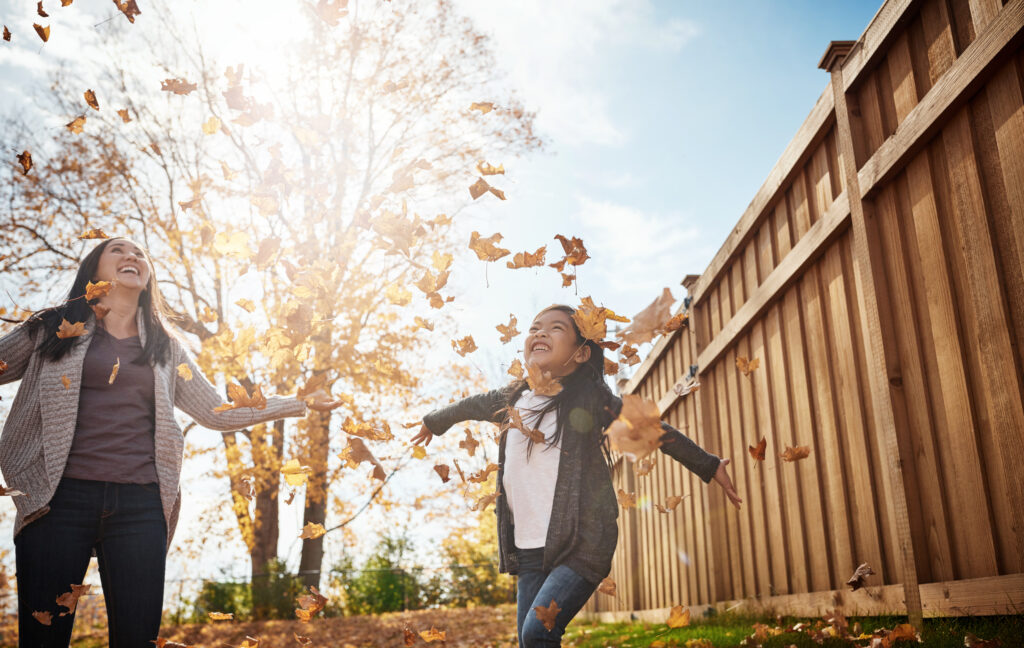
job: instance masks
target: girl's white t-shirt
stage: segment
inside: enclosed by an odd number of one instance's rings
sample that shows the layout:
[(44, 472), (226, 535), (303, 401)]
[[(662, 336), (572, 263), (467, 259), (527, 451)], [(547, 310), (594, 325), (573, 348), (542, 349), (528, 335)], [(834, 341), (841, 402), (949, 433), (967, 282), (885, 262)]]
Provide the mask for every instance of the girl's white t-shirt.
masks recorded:
[[(528, 459), (527, 452), (529, 438), (517, 428), (509, 428), (506, 441), (503, 487), (513, 519), (515, 546), (520, 549), (538, 548), (545, 545), (557, 479), (561, 451), (560, 446), (535, 443)], [(549, 442), (556, 432), (557, 418), (554, 411), (546, 414), (538, 425), (539, 410), (547, 404), (551, 397), (537, 395), (527, 389), (514, 405), (526, 426), (540, 430)]]

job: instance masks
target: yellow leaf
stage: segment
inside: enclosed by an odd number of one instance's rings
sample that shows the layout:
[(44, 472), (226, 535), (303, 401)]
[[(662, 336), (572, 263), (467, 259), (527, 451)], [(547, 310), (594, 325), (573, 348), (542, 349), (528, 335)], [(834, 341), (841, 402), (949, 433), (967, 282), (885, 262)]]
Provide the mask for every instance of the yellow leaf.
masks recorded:
[(453, 348), (460, 356), (465, 357), (465, 355), (474, 351), (478, 348), (471, 335), (468, 335), (458, 340), (452, 340), (451, 343)]
[(177, 366), (177, 371), (179, 376), (186, 381), (191, 380), (193, 376), (190, 367), (186, 363), (182, 363)]
[(518, 379), (523, 379), (524, 375), (524, 369), (522, 364), (520, 360), (516, 357), (511, 364), (507, 372), (510, 375)]
[(69, 323), (67, 319), (63, 319), (56, 333), (56, 336), (61, 339), (65, 339), (80, 336), (86, 334), (84, 322)]
[(320, 524), (312, 522), (308, 522), (303, 528), (301, 533), (299, 536), (300, 539), (315, 539), (323, 536), (326, 532), (325, 528)]
[(234, 303), (239, 307), (250, 313), (254, 312), (256, 306), (255, 302), (249, 299), (244, 298), (240, 298)]
[(691, 614), (689, 608), (681, 605), (678, 605), (671, 608), (670, 615), (666, 622), (669, 628), (678, 628), (686, 626), (690, 624), (690, 618)]
[(209, 618), (214, 621), (218, 621), (233, 620), (233, 613), (213, 612), (208, 612)]
[(477, 255), (480, 260), (489, 261), (494, 261), (511, 253), (508, 249), (497, 247), (497, 243), (501, 241), (503, 237), (500, 233), (496, 233), (491, 236), (483, 239), (477, 231), (472, 231), (469, 246)]
[(251, 396), (245, 388), (240, 385), (233, 383), (228, 383), (227, 389), (229, 402), (216, 407), (213, 411), (218, 412), (245, 407), (250, 407), (261, 410), (266, 408), (266, 398), (262, 393), (262, 388), (258, 385), (254, 386)]
[(283, 474), (288, 485), (295, 487), (305, 484), (309, 475), (313, 470), (307, 466), (303, 466), (299, 464), (298, 460), (293, 458), (287, 461), (281, 468), (281, 473)]
[(534, 364), (528, 364), (526, 368), (527, 372), (526, 380), (530, 388), (535, 394), (545, 396), (553, 396), (561, 392), (562, 388), (560, 381), (555, 378), (548, 372), (542, 370)]
[(66, 374), (61, 376), (61, 381), (65, 389), (68, 389), (70, 386), (70, 381), (67, 376)]
[(105, 281), (99, 281), (95, 283), (91, 282), (87, 283), (85, 295), (85, 299), (88, 301), (101, 298), (107, 295), (112, 288), (111, 282)]
[(409, 304), (412, 298), (412, 292), (396, 283), (392, 283), (385, 289), (385, 296), (389, 302), (398, 306), (405, 306)]
[(421, 445), (414, 445), (412, 453), (414, 458), (419, 459), (424, 459), (426, 456), (426, 449)]
[(213, 247), (215, 251), (226, 256), (235, 256), (244, 259), (250, 258), (252, 254), (248, 246), (249, 235), (245, 232), (239, 231), (229, 233), (217, 233), (214, 239)]
[(749, 360), (744, 356), (737, 356), (736, 361), (736, 366), (745, 376), (749, 377), (752, 372), (759, 367), (760, 358), (756, 358)]
[(470, 110), (477, 110), (484, 114), (489, 112), (494, 109), (494, 104), (491, 102), (473, 102), (470, 107)]
[(108, 379), (108, 384), (113, 384), (118, 374), (119, 370), (120, 362), (118, 357), (113, 367), (110, 375)]
[(439, 630), (432, 626), (429, 631), (421, 631), (420, 634), (424, 641), (428, 643), (439, 641), (444, 642), (446, 639), (446, 632), (442, 630)]
[(500, 324), (496, 326), (496, 330), (501, 334), (500, 341), (504, 344), (509, 342), (521, 332), (516, 329), (517, 319), (514, 315), (510, 314), (510, 319), (508, 324)]
[(217, 132), (221, 127), (221, 120), (215, 116), (211, 116), (202, 126), (202, 130), (204, 134), (211, 135)]

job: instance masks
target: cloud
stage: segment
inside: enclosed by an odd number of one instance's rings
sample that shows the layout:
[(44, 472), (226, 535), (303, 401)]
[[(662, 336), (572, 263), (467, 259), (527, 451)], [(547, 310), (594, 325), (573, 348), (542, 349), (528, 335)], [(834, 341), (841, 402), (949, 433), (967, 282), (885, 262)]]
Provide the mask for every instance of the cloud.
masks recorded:
[(695, 23), (678, 19), (659, 21), (650, 0), (522, 0), (512, 3), (482, 3), (475, 0), (461, 0), (458, 5), (480, 30), (491, 35), (499, 63), (509, 74), (514, 86), (520, 89), (528, 106), (538, 108), (538, 127), (559, 145), (593, 144), (619, 147), (628, 141), (628, 135), (620, 129), (610, 114), (608, 99), (603, 89), (609, 83), (606, 74), (616, 61), (641, 49), (677, 51), (700, 32)]

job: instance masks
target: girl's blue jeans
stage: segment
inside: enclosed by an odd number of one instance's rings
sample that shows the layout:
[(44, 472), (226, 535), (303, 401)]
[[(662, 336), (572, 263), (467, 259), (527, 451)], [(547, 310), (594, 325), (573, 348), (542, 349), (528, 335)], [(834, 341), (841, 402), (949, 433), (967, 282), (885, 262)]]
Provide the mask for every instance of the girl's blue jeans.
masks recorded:
[[(560, 565), (549, 571), (543, 569), (543, 548), (522, 550), (517, 548), (519, 570), (517, 584), (517, 631), (520, 648), (531, 648), (545, 646), (560, 646), (562, 636), (568, 624), (582, 608), (596, 589), (598, 584), (589, 582), (565, 565)], [(560, 609), (556, 617), (554, 628), (549, 631), (537, 617), (533, 607), (540, 606), (547, 608), (553, 599)]]
[[(66, 648), (69, 644), (75, 615), (56, 603), (57, 597), (71, 590), (70, 585), (83, 583), (92, 553), (96, 552), (108, 618), (109, 647), (114, 648), (151, 648), (158, 637), (162, 608), (167, 532), (157, 484), (132, 484), (63, 478), (51, 500), (49, 512), (25, 526), (15, 539), (19, 619), (19, 646), (23, 648)], [(33, 617), (33, 612), (48, 612), (53, 616), (49, 626)]]

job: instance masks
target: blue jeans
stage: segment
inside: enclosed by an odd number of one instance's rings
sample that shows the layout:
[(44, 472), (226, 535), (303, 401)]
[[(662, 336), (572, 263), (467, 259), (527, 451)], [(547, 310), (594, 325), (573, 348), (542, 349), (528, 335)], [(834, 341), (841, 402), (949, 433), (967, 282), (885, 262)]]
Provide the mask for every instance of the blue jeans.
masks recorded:
[[(130, 484), (63, 478), (49, 504), (51, 511), (24, 527), (15, 539), (19, 618), (19, 647), (24, 648), (67, 648), (71, 637), (74, 614), (59, 615), (69, 609), (56, 604), (57, 597), (71, 590), (70, 584), (82, 584), (93, 550), (97, 557), (108, 617), (109, 647), (114, 648), (152, 648), (152, 641), (158, 638), (162, 610), (167, 531), (157, 484)], [(33, 612), (51, 612), (52, 625), (46, 626), (33, 618)]]
[[(568, 624), (582, 608), (596, 589), (598, 584), (589, 582), (565, 565), (560, 565), (549, 571), (543, 569), (543, 548), (523, 550), (516, 548), (519, 567), (517, 583), (517, 630), (520, 648), (532, 648), (540, 646), (561, 646), (561, 638)], [(553, 599), (560, 609), (556, 617), (554, 628), (549, 631), (537, 617), (533, 607), (540, 606), (547, 608)]]

